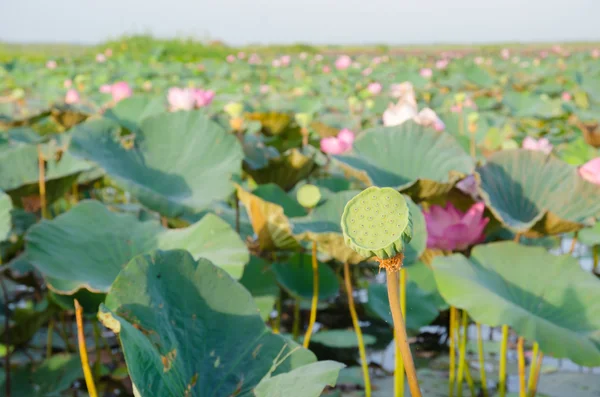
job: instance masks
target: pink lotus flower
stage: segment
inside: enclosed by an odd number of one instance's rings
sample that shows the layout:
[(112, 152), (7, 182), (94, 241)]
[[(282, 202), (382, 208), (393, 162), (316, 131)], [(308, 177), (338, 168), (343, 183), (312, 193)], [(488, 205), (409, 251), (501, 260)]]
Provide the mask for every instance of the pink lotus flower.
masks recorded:
[(63, 84), (64, 88), (68, 89), (72, 87), (73, 83), (71, 79), (68, 79), (64, 80)]
[(484, 63), (485, 59), (483, 57), (479, 56), (477, 56), (474, 60), (475, 64), (480, 65)]
[(377, 95), (382, 92), (382, 87), (381, 83), (377, 82), (373, 82), (368, 85), (367, 90), (373, 95)]
[(541, 138), (537, 140), (531, 137), (526, 137), (522, 143), (522, 147), (527, 150), (538, 151), (548, 154), (552, 151), (553, 145), (545, 138)]
[(270, 86), (265, 84), (266, 85), (261, 85), (259, 90), (261, 94), (265, 94), (269, 92), (270, 90)]
[(485, 207), (482, 202), (474, 204), (465, 214), (448, 202), (445, 207), (432, 205), (429, 210), (424, 212), (428, 234), (427, 247), (432, 248), (452, 251), (456, 250), (461, 251), (465, 250), (470, 246), (483, 241), (484, 237), (483, 232), (485, 227), (489, 221), (489, 218), (483, 218)]
[(591, 52), (591, 56), (596, 59), (596, 58), (600, 58), (600, 49), (593, 49)]
[(272, 66), (276, 68), (280, 67), (281, 65), (281, 60), (279, 59), (274, 59), (272, 62)]
[(436, 61), (435, 65), (437, 69), (443, 70), (443, 69), (447, 68), (448, 64), (449, 64), (449, 60), (445, 59), (441, 59), (441, 60)]
[(235, 62), (236, 58), (236, 56), (232, 54), (231, 54), (226, 57), (226, 61), (229, 63), (231, 63)]
[(347, 151), (351, 150), (355, 137), (353, 132), (347, 129), (342, 129), (336, 137), (331, 137), (323, 138), (320, 142), (321, 150), (325, 153), (334, 155), (341, 154)]
[(540, 53), (540, 57), (542, 58), (546, 58), (548, 55), (548, 51), (541, 51)]
[(384, 112), (382, 116), (384, 126), (395, 126), (403, 124), (405, 122), (414, 118), (418, 115), (416, 103), (414, 104), (401, 100), (396, 104), (390, 104)]
[(431, 78), (433, 73), (431, 69), (429, 68), (422, 68), (419, 73), (421, 77), (426, 78)]
[(105, 48), (104, 55), (107, 57), (111, 57), (113, 54), (113, 52), (111, 48), (107, 48), (106, 50)]
[(102, 53), (98, 53), (95, 58), (97, 63), (104, 63), (106, 60), (106, 56)]
[(99, 89), (100, 92), (106, 94), (110, 94), (112, 91), (112, 86), (108, 84), (103, 84)]
[(318, 62), (322, 61), (324, 57), (323, 56), (322, 54), (317, 54), (314, 56), (314, 60)]
[(364, 76), (369, 76), (372, 72), (373, 71), (371, 67), (368, 67), (366, 68), (360, 73)]
[(600, 157), (594, 159), (589, 161), (579, 168), (579, 173), (581, 177), (594, 184), (600, 185)]
[(193, 109), (196, 102), (196, 99), (192, 90), (188, 88), (183, 88), (173, 87), (168, 90), (167, 100), (168, 98), (169, 107), (171, 111), (185, 110), (189, 110)]
[(571, 101), (572, 97), (570, 93), (568, 92), (563, 92), (561, 95), (561, 99), (566, 102), (567, 102)]
[(65, 97), (65, 103), (68, 104), (74, 104), (79, 102), (80, 100), (80, 96), (77, 90), (73, 89), (69, 89), (66, 94)]
[(506, 48), (505, 48), (501, 50), (501, 56), (504, 60), (508, 60), (510, 56), (510, 51)]
[(380, 57), (374, 57), (372, 60), (373, 65), (377, 65), (381, 63), (382, 62), (382, 58)]
[(336, 61), (335, 62), (335, 67), (339, 70), (344, 70), (350, 67), (352, 63), (352, 59), (347, 55), (343, 55), (339, 57), (338, 57)]
[(308, 56), (308, 53), (304, 52), (301, 52), (299, 55), (299, 59), (302, 60), (306, 60)]
[(327, 65), (323, 66), (323, 70), (322, 68), (323, 73), (327, 73), (326, 74), (331, 72), (331, 68)]
[(245, 52), (242, 51), (238, 52), (237, 57), (237, 58), (241, 60), (242, 59), (244, 59), (246, 55)]
[(50, 60), (46, 62), (46, 68), (52, 70), (57, 68), (57, 62), (54, 60)]
[(416, 99), (413, 85), (409, 81), (397, 84), (392, 84), (390, 88), (391, 92), (391, 96), (397, 98), (406, 98), (410, 102), (414, 102), (416, 106)]
[(251, 54), (248, 60), (248, 63), (254, 65), (256, 65), (261, 63), (261, 59), (259, 55), (255, 53)]
[(428, 108), (423, 108), (415, 118), (412, 118), (419, 124), (428, 127), (433, 127), (437, 132), (445, 130), (445, 124), (437, 115), (432, 109)]
[(214, 100), (215, 92), (211, 90), (193, 89), (193, 95), (195, 99), (195, 104), (197, 108), (208, 106), (212, 102), (213, 98)]
[(119, 82), (115, 83), (111, 86), (111, 90), (112, 98), (115, 103), (120, 101), (131, 96), (133, 92), (131, 88), (128, 83), (124, 81)]
[(457, 183), (456, 187), (464, 193), (472, 197), (473, 199), (478, 200), (479, 196), (478, 188), (476, 179), (475, 179), (474, 175), (469, 175)]
[(291, 62), (291, 56), (287, 55), (283, 55), (285, 56), (281, 56), (280, 61), (281, 59), (281, 64), (284, 66), (288, 66)]

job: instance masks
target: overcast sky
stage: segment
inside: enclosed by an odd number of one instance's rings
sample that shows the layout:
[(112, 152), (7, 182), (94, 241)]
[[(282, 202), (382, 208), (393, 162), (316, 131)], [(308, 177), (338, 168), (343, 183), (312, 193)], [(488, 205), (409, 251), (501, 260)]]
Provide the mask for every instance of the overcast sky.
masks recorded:
[(21, 42), (65, 42), (94, 43), (128, 33), (150, 33), (163, 37), (186, 36), (219, 39), (231, 44), (270, 43), (362, 44), (373, 43), (401, 44), (450, 43), (561, 41), (600, 40), (600, 0), (256, 0), (0, 0), (0, 41)]

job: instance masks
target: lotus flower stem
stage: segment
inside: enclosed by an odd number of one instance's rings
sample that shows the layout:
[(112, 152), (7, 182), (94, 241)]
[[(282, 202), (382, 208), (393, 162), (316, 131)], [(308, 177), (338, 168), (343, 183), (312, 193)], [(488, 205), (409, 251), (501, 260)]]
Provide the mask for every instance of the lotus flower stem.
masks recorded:
[[(397, 368), (394, 379), (394, 388), (396, 397), (403, 397), (405, 388), (404, 375), (404, 364), (400, 350), (398, 345), (396, 343), (395, 362), (395, 368)], [(402, 314), (406, 319), (406, 270), (401, 267), (399, 276), (400, 280), (400, 303)]]
[(43, 219), (48, 219), (46, 200), (45, 170), (45, 160), (42, 151), (41, 146), (38, 145), (38, 163), (39, 177), (38, 181), (40, 200), (41, 215)]
[(572, 240), (570, 248), (568, 254), (571, 255), (573, 254), (575, 249), (578, 238), (578, 232), (575, 232), (574, 236)]
[(294, 314), (292, 328), (292, 336), (294, 340), (297, 340), (299, 336), (300, 328), (300, 299), (296, 297), (294, 308)]
[(236, 191), (234, 194), (235, 212), (235, 229), (238, 234), (240, 233), (240, 214), (239, 199)]
[(52, 355), (53, 347), (53, 343), (54, 323), (54, 318), (52, 317), (51, 316), (48, 323), (47, 332), (46, 359), (50, 358)]
[[(469, 366), (467, 362), (465, 364), (465, 378), (469, 388), (471, 397), (477, 397), (477, 394), (475, 389), (475, 385), (473, 379), (471, 375)], [(466, 357), (465, 360), (466, 362)]]
[(540, 351), (536, 361), (536, 366), (534, 374), (533, 381), (529, 381), (531, 386), (528, 391), (528, 397), (535, 397), (537, 390), (538, 383), (544, 355), (543, 352)]
[(72, 184), (71, 198), (72, 204), (74, 204), (78, 203), (79, 199), (79, 191), (77, 182), (76, 182)]
[(450, 345), (449, 348), (450, 352), (449, 353), (450, 357), (449, 358), (450, 361), (449, 366), (449, 397), (452, 397), (454, 392), (454, 388), (456, 365), (455, 361), (456, 357), (456, 347), (455, 336), (456, 328), (455, 330), (456, 318), (456, 308), (453, 306), (450, 307), (449, 332)]
[(462, 334), (460, 334), (459, 349), (459, 361), (457, 377), (457, 396), (462, 397), (463, 382), (463, 378), (465, 369), (466, 361), (466, 350), (467, 332), (468, 318), (467, 313), (464, 309), (462, 312)]
[[(4, 279), (5, 275), (1, 273), (0, 278), (0, 287), (2, 288), (4, 304), (5, 304), (5, 316), (4, 328), (6, 333), (5, 340), (6, 347), (5, 362), (4, 364), (5, 368), (5, 393), (6, 397), (11, 397), (11, 352), (10, 345), (11, 347), (10, 313), (9, 301), (8, 292)], [(0, 264), (2, 263), (2, 259), (0, 255)]]
[(594, 274), (597, 274), (598, 264), (599, 260), (599, 256), (600, 246), (598, 245), (594, 245), (592, 248), (593, 261), (593, 265), (592, 270)]
[(524, 338), (519, 336), (517, 345), (518, 357), (518, 361), (519, 383), (520, 387), (519, 388), (519, 397), (526, 397), (526, 384), (525, 367), (524, 344)]
[(531, 390), (533, 387), (533, 383), (535, 372), (536, 364), (538, 356), (539, 349), (539, 345), (536, 341), (533, 346), (531, 363), (530, 364), (530, 369), (528, 379), (528, 390)]
[(80, 305), (76, 298), (74, 301), (78, 335), (78, 341), (80, 357), (81, 357), (82, 367), (87, 388), (90, 397), (98, 397), (92, 373), (90, 368), (87, 351), (84, 331), (83, 330), (83, 320), (82, 315), (83, 309)]
[(282, 304), (282, 300), (281, 293), (280, 291), (279, 295), (276, 300), (275, 305), (277, 313), (273, 323), (273, 333), (278, 334), (280, 333), (281, 324)]
[(360, 326), (354, 302), (352, 285), (349, 268), (347, 261), (344, 265), (344, 280), (347, 294), (349, 309), (354, 329), (357, 336), (359, 352), (365, 387), (365, 397), (371, 397), (371, 387), (370, 378), (363, 335)]
[(93, 366), (93, 370), (94, 380), (98, 381), (100, 379), (101, 373), (100, 375), (101, 369), (101, 362), (100, 357), (101, 359), (100, 348), (100, 336), (101, 338), (100, 330), (98, 326), (98, 321), (92, 321), (93, 332), (94, 336), (94, 344), (96, 359)]
[(388, 297), (394, 324), (396, 344), (400, 347), (411, 394), (411, 397), (422, 397), (418, 382), (415, 368), (411, 353), (400, 305), (399, 288), (399, 282), (398, 271), (391, 271), (387, 270), (387, 281)]
[(478, 352), (480, 371), (480, 378), (483, 395), (483, 397), (488, 397), (487, 382), (486, 377), (485, 360), (483, 342), (481, 327), (481, 323), (476, 323), (477, 335)]
[(506, 393), (506, 381), (507, 359), (508, 336), (509, 330), (508, 325), (502, 325), (502, 333), (501, 346), (500, 357), (499, 380), (499, 391), (500, 397), (504, 397)]
[(310, 313), (309, 324), (304, 338), (303, 347), (308, 348), (316, 319), (318, 302), (319, 294), (319, 273), (317, 257), (317, 245), (316, 241), (313, 241), (312, 246), (312, 259), (313, 281), (313, 294), (311, 304), (311, 309)]

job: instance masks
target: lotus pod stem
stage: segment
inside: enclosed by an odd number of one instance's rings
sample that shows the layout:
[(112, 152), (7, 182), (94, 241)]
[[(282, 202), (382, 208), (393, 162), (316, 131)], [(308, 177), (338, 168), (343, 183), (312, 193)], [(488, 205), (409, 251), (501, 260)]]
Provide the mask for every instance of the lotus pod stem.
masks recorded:
[(345, 261), (344, 266), (344, 278), (350, 314), (355, 332), (357, 336), (359, 353), (365, 388), (365, 397), (371, 397), (371, 387), (369, 371), (363, 335), (360, 326), (354, 302), (352, 285), (349, 268), (349, 264)]
[(502, 328), (501, 351), (500, 352), (499, 377), (499, 391), (500, 397), (505, 397), (506, 393), (506, 384), (507, 362), (508, 334), (509, 329), (507, 325), (503, 325)]
[(308, 348), (316, 319), (317, 310), (319, 293), (319, 273), (317, 257), (317, 248), (316, 241), (313, 240), (312, 247), (312, 260), (313, 282), (313, 294), (311, 302), (311, 308), (309, 320), (309, 324), (306, 332), (303, 343), (303, 347)]
[(46, 195), (45, 172), (45, 159), (43, 154), (42, 147), (38, 144), (38, 174), (39, 172), (38, 179), (38, 184), (40, 200), (40, 206), (42, 219), (48, 219), (46, 200)]
[(462, 310), (462, 333), (459, 338), (459, 361), (457, 377), (457, 396), (462, 397), (463, 384), (465, 368), (466, 364), (466, 352), (467, 332), (468, 318), (466, 310)]
[(524, 343), (524, 338), (520, 336), (518, 339), (517, 347), (518, 357), (518, 362), (519, 384), (519, 397), (526, 397), (526, 385), (525, 366)]
[(543, 359), (544, 354), (540, 350), (538, 357), (536, 361), (536, 366), (534, 374), (533, 380), (531, 383), (531, 387), (528, 391), (528, 397), (534, 397), (536, 396), (538, 383), (541, 370)]
[(449, 330), (449, 361), (450, 359), (449, 368), (449, 397), (453, 397), (456, 368), (456, 321), (457, 311), (455, 307), (451, 305), (450, 309)]
[(78, 343), (80, 355), (84, 377), (88, 393), (89, 393), (90, 397), (98, 397), (91, 369), (90, 368), (86, 345), (85, 336), (83, 329), (83, 309), (80, 305), (76, 299), (74, 300), (76, 317), (78, 339)]
[(476, 323), (477, 335), (478, 354), (480, 370), (480, 378), (481, 386), (483, 394), (483, 397), (488, 397), (487, 382), (486, 377), (485, 360), (483, 342), (481, 327), (481, 323)]
[[(404, 397), (405, 385), (405, 380), (404, 373), (405, 371), (401, 353), (397, 344), (396, 347), (396, 353), (395, 357), (396, 359), (395, 368), (397, 368), (400, 376), (395, 376), (394, 383), (395, 396), (399, 397)], [(406, 320), (406, 270), (402, 268), (399, 275), (400, 281), (400, 303), (402, 314)]]

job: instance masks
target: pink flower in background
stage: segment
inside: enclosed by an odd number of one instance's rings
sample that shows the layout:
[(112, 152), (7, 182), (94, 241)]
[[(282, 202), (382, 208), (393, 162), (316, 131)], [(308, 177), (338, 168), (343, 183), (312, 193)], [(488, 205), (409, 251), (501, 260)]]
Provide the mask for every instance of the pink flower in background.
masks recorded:
[(106, 57), (111, 57), (113, 54), (113, 52), (111, 48), (106, 48), (108, 49), (105, 49), (104, 53)]
[(142, 85), (142, 89), (146, 91), (150, 91), (151, 90), (153, 86), (151, 81), (145, 81)]
[(501, 56), (504, 60), (508, 60), (510, 56), (510, 51), (506, 48), (505, 48), (501, 50)]
[(277, 68), (281, 66), (281, 62), (280, 59), (274, 59), (272, 62), (272, 66), (276, 68)]
[(229, 63), (233, 63), (236, 59), (235, 55), (231, 54), (226, 57), (226, 61)]
[(368, 67), (366, 68), (361, 72), (363, 76), (369, 76), (372, 72), (373, 71), (371, 67)]
[(336, 137), (331, 137), (323, 138), (320, 143), (321, 150), (325, 153), (334, 155), (341, 154), (347, 151), (351, 150), (355, 137), (353, 132), (347, 129), (342, 129)]
[(95, 58), (97, 63), (104, 63), (106, 60), (106, 56), (102, 53), (98, 53)]
[(552, 151), (553, 145), (545, 138), (541, 138), (537, 140), (531, 137), (526, 137), (522, 143), (522, 147), (527, 150), (538, 151), (548, 154)]
[(381, 63), (382, 62), (382, 58), (380, 57), (374, 57), (372, 60), (373, 65), (377, 65)]
[(384, 112), (382, 116), (384, 126), (396, 126), (414, 118), (418, 115), (416, 103), (412, 103), (405, 101), (401, 100), (396, 104), (390, 104)]
[(196, 102), (195, 96), (193, 91), (188, 88), (183, 88), (173, 87), (168, 90), (167, 98), (169, 105), (171, 111), (185, 110), (189, 110), (193, 109)]
[(54, 60), (50, 60), (46, 62), (46, 68), (52, 70), (57, 68), (57, 62)]
[(594, 159), (589, 161), (579, 168), (579, 173), (581, 177), (594, 184), (600, 185), (600, 157)]
[(548, 55), (548, 51), (541, 51), (540, 53), (540, 57), (542, 58), (546, 58)]
[(321, 54), (317, 54), (314, 56), (314, 60), (318, 62), (322, 61), (323, 59), (323, 55)]
[(195, 100), (195, 104), (198, 108), (210, 105), (210, 104), (214, 98), (215, 94), (215, 92), (211, 90), (194, 89), (193, 91), (193, 95)]
[(347, 55), (343, 55), (339, 57), (338, 57), (336, 61), (335, 62), (335, 67), (339, 70), (344, 70), (350, 67), (352, 63), (352, 59)]
[(251, 54), (248, 60), (248, 63), (254, 65), (259, 64), (261, 63), (261, 59), (259, 55), (255, 53)]
[(103, 84), (99, 89), (100, 92), (106, 94), (110, 94), (112, 91), (112, 86), (108, 84)]
[(237, 57), (237, 58), (241, 60), (242, 59), (244, 59), (246, 55), (245, 52), (242, 51), (238, 52)]
[(280, 61), (281, 59), (281, 64), (284, 66), (288, 66), (291, 62), (291, 56), (287, 55), (283, 55), (285, 56), (281, 56)]
[(432, 109), (428, 108), (423, 108), (419, 113), (414, 119), (418, 124), (428, 127), (433, 127), (437, 132), (445, 130), (445, 124), (437, 115)]
[(483, 57), (479, 56), (477, 56), (474, 60), (475, 64), (480, 65), (484, 63), (485, 59)]
[(329, 73), (331, 72), (331, 68), (327, 65), (323, 66), (323, 70), (322, 68), (323, 73)]
[(304, 52), (301, 52), (299, 55), (299, 59), (304, 60), (306, 60), (308, 56), (308, 53)]
[(131, 88), (128, 83), (124, 81), (119, 82), (115, 83), (111, 86), (111, 91), (112, 97), (114, 102), (118, 102), (122, 100), (131, 96), (133, 92)]
[(460, 181), (455, 186), (464, 193), (472, 197), (473, 199), (478, 200), (479, 198), (478, 185), (474, 175), (470, 175)]
[(71, 79), (68, 79), (64, 80), (63, 84), (64, 88), (68, 89), (72, 87), (73, 83)]
[(445, 59), (441, 59), (441, 60), (436, 61), (435, 65), (437, 69), (443, 70), (443, 69), (447, 68), (448, 64), (449, 64), (449, 60)]
[(391, 96), (397, 98), (405, 98), (409, 102), (416, 104), (416, 99), (413, 85), (409, 81), (397, 84), (393, 84), (390, 86)]
[(367, 90), (373, 95), (377, 95), (382, 92), (382, 87), (381, 83), (377, 82), (373, 82), (368, 85)]
[(593, 49), (591, 52), (591, 56), (594, 58), (600, 58), (600, 49)]
[(448, 202), (445, 207), (432, 205), (429, 210), (424, 212), (428, 234), (427, 247), (432, 248), (452, 251), (457, 250), (461, 251), (466, 249), (471, 245), (482, 242), (484, 238), (483, 230), (489, 221), (489, 218), (483, 218), (485, 207), (482, 202), (474, 204), (465, 214)]
[(80, 100), (80, 96), (77, 90), (73, 89), (69, 89), (66, 94), (65, 97), (65, 103), (68, 104), (74, 104), (79, 102)]
[(261, 85), (259, 90), (261, 94), (265, 94), (269, 92), (270, 90), (270, 86), (265, 84), (266, 85)]
[(431, 78), (433, 73), (431, 69), (429, 68), (422, 68), (419, 73), (421, 77), (426, 78)]
[(572, 97), (570, 93), (568, 92), (563, 92), (561, 95), (561, 99), (566, 102), (571, 101)]

